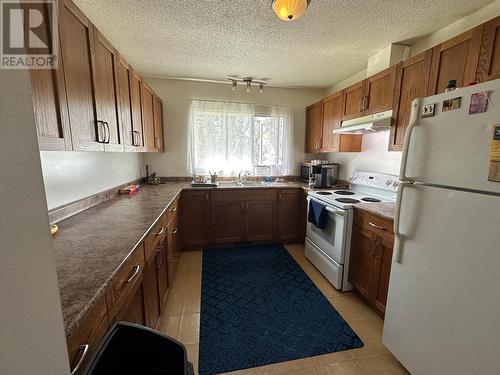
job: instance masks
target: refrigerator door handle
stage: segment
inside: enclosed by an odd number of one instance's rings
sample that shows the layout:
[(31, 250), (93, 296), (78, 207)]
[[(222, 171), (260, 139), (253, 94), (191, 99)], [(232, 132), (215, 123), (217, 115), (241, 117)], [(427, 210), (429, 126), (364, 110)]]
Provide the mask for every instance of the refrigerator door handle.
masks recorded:
[(408, 181), (411, 179), (406, 176), (406, 172), (408, 156), (409, 146), (413, 129), (418, 123), (419, 116), (422, 98), (417, 98), (412, 101), (412, 105), (410, 117), (408, 125), (406, 131), (403, 146), (399, 177), (400, 181)]
[(398, 185), (397, 194), (397, 198), (395, 211), (394, 222), (394, 231), (395, 237), (393, 251), (393, 260), (398, 263), (401, 263), (402, 253), (402, 242), (403, 236), (400, 232), (399, 228), (400, 224), (401, 211), (402, 201), (402, 197), (404, 188), (410, 185), (413, 185), (414, 183), (410, 181), (401, 181)]

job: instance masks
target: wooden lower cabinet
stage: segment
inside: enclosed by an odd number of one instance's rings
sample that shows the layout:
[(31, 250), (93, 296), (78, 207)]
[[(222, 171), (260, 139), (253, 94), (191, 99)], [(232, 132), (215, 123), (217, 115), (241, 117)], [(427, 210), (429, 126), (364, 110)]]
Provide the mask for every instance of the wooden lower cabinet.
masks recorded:
[(247, 241), (269, 241), (275, 238), (276, 216), (276, 200), (275, 196), (270, 199), (245, 201), (244, 228), (244, 239)]
[(122, 321), (134, 323), (142, 325), (146, 325), (146, 315), (144, 307), (144, 295), (143, 284), (140, 284), (137, 288), (131, 295), (129, 299), (119, 312), (114, 321)]
[(281, 189), (276, 193), (278, 194), (277, 205), (277, 238), (284, 241), (289, 240), (303, 240), (305, 236), (306, 199), (307, 193), (300, 189)]
[(354, 288), (372, 307), (376, 312), (383, 316), (385, 312), (392, 258), (392, 252), (394, 240), (394, 235), (392, 231), (392, 221), (375, 216), (359, 210), (355, 210), (349, 266), (349, 281), (353, 284)]
[(144, 273), (143, 287), (144, 293), (144, 298), (146, 325), (151, 328), (155, 328), (159, 319), (161, 314), (159, 286), (159, 276), (157, 269), (157, 258), (156, 254), (151, 257), (146, 265)]
[(185, 247), (204, 245), (208, 244), (209, 240), (210, 212), (210, 191), (206, 190), (187, 190), (182, 192), (181, 199), (182, 210), (180, 215), (181, 219), (181, 227), (185, 229), (182, 232), (182, 242)]
[(244, 211), (245, 207), (242, 198), (238, 192), (227, 192), (228, 194), (224, 197), (223, 191), (219, 198), (218, 194), (212, 195), (211, 212), (211, 230), (212, 242), (217, 243), (237, 242), (243, 240), (244, 236)]

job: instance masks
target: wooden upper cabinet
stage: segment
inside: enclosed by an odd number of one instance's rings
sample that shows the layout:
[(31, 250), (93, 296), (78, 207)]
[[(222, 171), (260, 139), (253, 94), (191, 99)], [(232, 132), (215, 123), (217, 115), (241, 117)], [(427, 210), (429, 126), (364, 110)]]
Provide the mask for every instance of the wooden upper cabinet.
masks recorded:
[(322, 102), (318, 102), (306, 108), (306, 132), (305, 153), (315, 153), (319, 152), (321, 148), (322, 136), (322, 111), (323, 109)]
[(322, 103), (323, 107), (322, 114), (322, 133), (321, 152), (357, 152), (361, 151), (362, 139), (362, 134), (334, 134), (333, 131), (341, 126), (342, 100), (342, 92), (338, 92), (324, 99)]
[(119, 117), (122, 128), (122, 139), (124, 147), (126, 151), (134, 151), (134, 141), (136, 141), (132, 126), (132, 113), (130, 79), (130, 66), (126, 61), (120, 58), (118, 62), (117, 75), (118, 91), (117, 89), (118, 97)]
[(96, 28), (93, 28), (93, 72), (95, 92), (95, 101), (97, 120), (103, 123), (105, 128), (105, 151), (119, 151), (123, 150), (122, 138), (122, 133), (118, 113), (117, 88), (117, 76), (115, 73), (118, 68), (118, 55), (113, 47)]
[(143, 122), (142, 115), (141, 83), (141, 79), (133, 70), (129, 72), (130, 76), (130, 95), (132, 115), (132, 131), (134, 134), (133, 141), (134, 139), (134, 145), (142, 151), (144, 150), (145, 143)]
[(432, 50), (427, 50), (398, 64), (396, 83), (393, 108), (393, 120), (390, 137), (389, 150), (401, 150), (403, 144), (405, 132), (409, 121), (412, 101), (416, 98), (425, 97), (427, 92), (432, 54)]
[(347, 120), (359, 117), (363, 115), (363, 103), (365, 92), (365, 88), (364, 81), (361, 81), (349, 87), (342, 90), (342, 120)]
[(476, 82), (483, 82), (495, 79), (500, 78), (500, 16), (491, 20), (484, 24), (478, 65), (476, 73)]
[(155, 151), (154, 117), (154, 111), (153, 92), (143, 81), (141, 84), (142, 116), (145, 141), (145, 148), (147, 152)]
[(104, 151), (105, 130), (103, 125), (97, 123), (94, 102), (94, 87), (92, 65), (91, 46), (93, 42), (91, 23), (72, 2), (65, 0), (60, 3), (59, 12), (60, 22), (59, 22), (61, 46), (61, 55), (64, 66), (64, 76), (67, 99), (67, 105), (73, 145), (73, 149), (77, 151)]
[(364, 80), (365, 84), (364, 92), (363, 115), (367, 115), (392, 109), (396, 77), (397, 65), (393, 65), (393, 66), (378, 73)]
[(457, 87), (463, 87), (474, 81), (478, 64), (481, 41), (483, 29), (483, 25), (481, 25), (436, 46), (432, 50), (432, 59), (428, 90), (427, 93), (429, 96), (444, 92), (448, 81), (451, 80), (456, 80)]
[[(62, 61), (59, 61), (58, 69), (31, 69), (30, 73), (34, 114), (38, 137), (38, 141), (40, 150), (72, 150), (70, 125), (67, 112), (66, 93), (64, 86), (63, 67)], [(49, 28), (53, 25), (49, 22), (44, 22), (40, 31), (47, 35), (52, 35), (53, 31)], [(46, 18), (49, 13), (46, 3), (41, 3), (40, 8)]]
[(153, 107), (154, 129), (154, 147), (156, 150), (161, 152), (164, 151), (163, 123), (163, 111), (162, 102), (160, 98), (155, 95), (153, 97)]

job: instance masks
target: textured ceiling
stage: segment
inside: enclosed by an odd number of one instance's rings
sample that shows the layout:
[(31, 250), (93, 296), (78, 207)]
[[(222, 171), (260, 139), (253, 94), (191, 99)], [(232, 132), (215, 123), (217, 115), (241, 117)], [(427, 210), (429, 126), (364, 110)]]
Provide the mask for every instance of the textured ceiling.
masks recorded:
[(424, 36), (457, 20), (488, 4), (490, 0), (312, 0), (304, 16), (293, 22), (282, 22), (272, 11), (269, 0), (74, 0), (77, 4), (134, 67), (144, 75), (223, 80), (229, 75), (250, 76), (269, 79), (271, 85), (326, 88), (363, 69), (369, 55), (390, 43), (410, 40)]

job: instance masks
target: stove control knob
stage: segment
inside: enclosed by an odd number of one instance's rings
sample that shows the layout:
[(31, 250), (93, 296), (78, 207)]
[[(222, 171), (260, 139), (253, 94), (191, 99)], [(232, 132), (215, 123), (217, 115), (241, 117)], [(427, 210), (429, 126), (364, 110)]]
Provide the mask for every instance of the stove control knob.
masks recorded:
[(391, 180), (387, 180), (386, 182), (386, 186), (387, 184), (388, 186), (392, 184), (392, 181)]
[(399, 183), (398, 181), (394, 181), (393, 184), (394, 187), (396, 187), (400, 184)]

